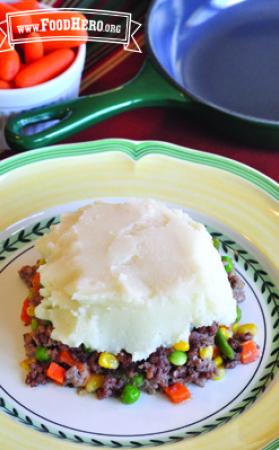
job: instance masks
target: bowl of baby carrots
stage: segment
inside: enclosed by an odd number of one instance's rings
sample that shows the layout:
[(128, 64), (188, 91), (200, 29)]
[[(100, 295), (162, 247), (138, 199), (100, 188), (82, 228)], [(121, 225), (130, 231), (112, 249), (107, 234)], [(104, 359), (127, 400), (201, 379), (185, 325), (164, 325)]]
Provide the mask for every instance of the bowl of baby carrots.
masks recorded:
[[(32, 31), (24, 35), (34, 41), (15, 45), (12, 50), (6, 45), (7, 52), (0, 52), (0, 151), (7, 148), (3, 132), (7, 118), (11, 115), (42, 106), (78, 97), (79, 93), (81, 77), (85, 62), (87, 33), (85, 30), (83, 39), (80, 38), (81, 31), (76, 32), (80, 39), (74, 39), (62, 41), (60, 40), (44, 42), (40, 40), (40, 33)], [(19, 0), (12, 3), (0, 3), (0, 22), (5, 20), (7, 12), (41, 10), (46, 6), (34, 0)], [(34, 20), (38, 21), (38, 11), (35, 16), (27, 13), (20, 17), (16, 24), (27, 26), (31, 24)], [(42, 123), (28, 132), (38, 132), (45, 128), (46, 124)], [(59, 10), (54, 10), (49, 13), (53, 19), (59, 16)], [(82, 15), (76, 12), (68, 12), (69, 16)], [(64, 37), (66, 31), (62, 31)], [(51, 38), (51, 29), (49, 34)]]

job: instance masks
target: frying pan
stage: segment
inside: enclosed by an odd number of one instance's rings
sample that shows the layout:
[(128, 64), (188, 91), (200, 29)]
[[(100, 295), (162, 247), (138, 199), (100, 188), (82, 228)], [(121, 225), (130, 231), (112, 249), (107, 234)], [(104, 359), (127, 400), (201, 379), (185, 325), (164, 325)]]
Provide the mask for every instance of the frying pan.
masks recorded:
[[(149, 9), (146, 24), (146, 34), (149, 57), (138, 75), (131, 81), (116, 89), (99, 94), (80, 98), (76, 100), (27, 112), (10, 119), (5, 130), (7, 141), (13, 149), (24, 150), (52, 144), (118, 113), (138, 107), (159, 106), (181, 107), (234, 137), (254, 144), (275, 147), (279, 147), (279, 0), (154, 0)], [(25, 132), (29, 125), (51, 121), (55, 124), (44, 131), (30, 135)]]

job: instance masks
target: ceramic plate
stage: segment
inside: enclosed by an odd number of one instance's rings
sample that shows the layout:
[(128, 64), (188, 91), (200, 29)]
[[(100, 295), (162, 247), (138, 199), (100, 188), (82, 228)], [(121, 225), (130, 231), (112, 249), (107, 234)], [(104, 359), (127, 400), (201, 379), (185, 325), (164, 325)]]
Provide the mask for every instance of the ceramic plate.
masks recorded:
[[(2, 161), (0, 168), (1, 215), (0, 220), (0, 279), (1, 301), (0, 354), (1, 360), (0, 383), (0, 407), (3, 413), (0, 418), (0, 447), (7, 449), (46, 449), (53, 445), (57, 449), (76, 448), (85, 443), (97, 446), (130, 447), (164, 444), (169, 445), (181, 441), (175, 448), (184, 448), (186, 439), (188, 449), (221, 449), (230, 440), (230, 449), (259, 449), (266, 446), (270, 449), (278, 447), (279, 383), (276, 373), (279, 363), (279, 307), (278, 278), (279, 268), (278, 243), (279, 191), (276, 183), (252, 169), (228, 159), (159, 142), (138, 143), (119, 140), (107, 140), (89, 143), (54, 147), (30, 152)], [(257, 340), (261, 349), (260, 359), (254, 363), (226, 371), (226, 377), (221, 381), (209, 381), (204, 388), (191, 385), (192, 399), (180, 405), (173, 405), (161, 395), (150, 396), (142, 394), (140, 401), (131, 406), (126, 406), (114, 399), (99, 401), (90, 395), (78, 396), (74, 390), (62, 388), (51, 384), (32, 389), (26, 386), (19, 363), (24, 357), (22, 337), (24, 330), (19, 318), (22, 300), (27, 293), (17, 274), (18, 269), (25, 264), (32, 264), (38, 257), (34, 248), (34, 241), (49, 230), (51, 225), (59, 220), (61, 214), (97, 199), (120, 202), (132, 196), (157, 198), (172, 206), (182, 207), (195, 218), (205, 223), (211, 233), (220, 239), (222, 253), (230, 255), (234, 259), (236, 270), (245, 282), (246, 299), (242, 306), (243, 322), (255, 322), (259, 329)]]

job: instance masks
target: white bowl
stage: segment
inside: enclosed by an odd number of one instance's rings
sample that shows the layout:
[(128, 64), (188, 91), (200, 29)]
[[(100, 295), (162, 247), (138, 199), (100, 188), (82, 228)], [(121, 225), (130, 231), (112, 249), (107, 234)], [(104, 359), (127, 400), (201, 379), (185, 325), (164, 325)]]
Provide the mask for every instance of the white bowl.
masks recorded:
[[(84, 65), (86, 53), (86, 45), (84, 44), (79, 47), (76, 58), (69, 68), (61, 74), (51, 80), (36, 86), (27, 88), (9, 89), (0, 89), (0, 151), (9, 148), (4, 138), (4, 128), (8, 117), (13, 114), (18, 113), (39, 107), (78, 97), (79, 93), (81, 77)], [(40, 132), (45, 128), (45, 124), (39, 124), (33, 131)]]

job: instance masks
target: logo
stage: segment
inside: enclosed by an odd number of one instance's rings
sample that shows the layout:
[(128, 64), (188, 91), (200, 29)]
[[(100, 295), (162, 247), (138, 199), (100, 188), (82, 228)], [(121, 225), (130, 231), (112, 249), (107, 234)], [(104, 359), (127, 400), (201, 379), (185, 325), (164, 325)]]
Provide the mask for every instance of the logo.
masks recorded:
[(134, 36), (141, 27), (139, 22), (132, 20), (131, 13), (124, 12), (90, 9), (60, 8), (58, 9), (43, 9), (32, 11), (17, 12), (7, 13), (5, 21), (0, 22), (0, 52), (11, 50), (15, 44), (29, 43), (38, 41), (38, 38), (32, 36), (32, 33), (39, 33), (40, 37), (39, 40), (43, 42), (80, 40), (83, 43), (87, 32), (87, 42), (102, 42), (123, 45), (124, 50), (133, 52), (142, 53), (142, 52)]

